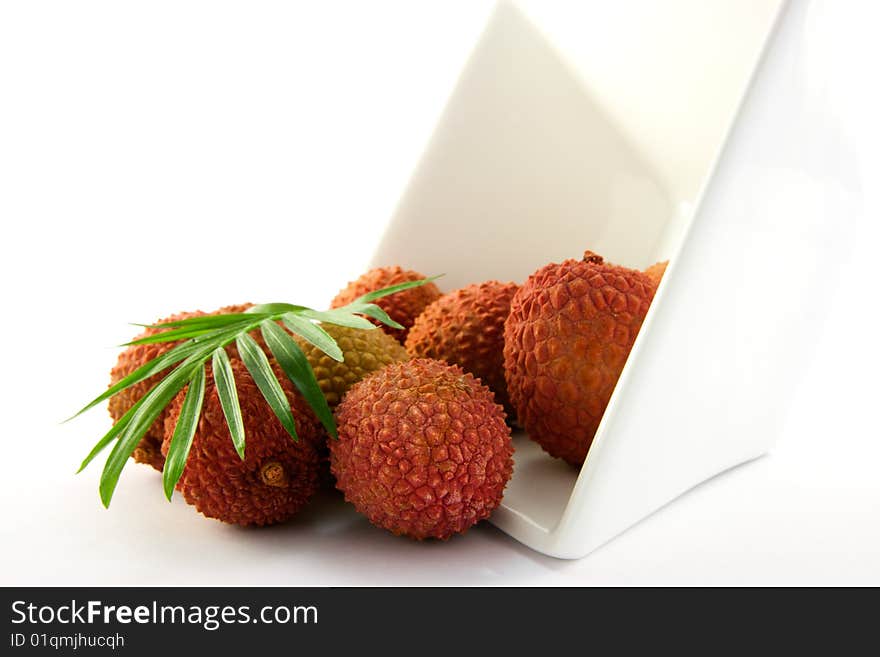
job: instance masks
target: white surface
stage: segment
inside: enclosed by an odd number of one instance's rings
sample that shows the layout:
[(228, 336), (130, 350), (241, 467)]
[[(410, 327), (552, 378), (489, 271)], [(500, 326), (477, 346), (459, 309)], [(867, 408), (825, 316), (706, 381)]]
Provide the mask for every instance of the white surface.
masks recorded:
[[(317, 502), (301, 519), (283, 527), (248, 532), (203, 519), (179, 500), (164, 502), (157, 473), (134, 464), (127, 467), (110, 511), (103, 511), (96, 494), (98, 467), (74, 478), (75, 466), (109, 424), (100, 410), (63, 427), (57, 423), (105, 385), (117, 344), (131, 335), (125, 322), (148, 320), (168, 311), (242, 301), (291, 300), (320, 305), (364, 267), (491, 6), (471, 3), (360, 8), (357, 4), (307, 6), (156, 3), (138, 9), (113, 3), (5, 3), (0, 10), (0, 214), (5, 231), (0, 264), (5, 296), (4, 456), (1, 584), (208, 584), (732, 584), (880, 583), (880, 433), (876, 418), (878, 347), (876, 337), (878, 194), (870, 185), (880, 178), (878, 102), (867, 64), (880, 56), (867, 6), (817, 5), (814, 64), (831, 72), (827, 103), (858, 139), (866, 206), (836, 296), (815, 300), (825, 316), (825, 330), (772, 455), (705, 483), (582, 561), (564, 562), (535, 554), (486, 524), (445, 544), (418, 544), (384, 534), (331, 495)], [(198, 251), (198, 256), (170, 265), (178, 248)], [(226, 253), (230, 267), (217, 268), (216, 252)], [(45, 378), (52, 386), (38, 398), (35, 387)]]

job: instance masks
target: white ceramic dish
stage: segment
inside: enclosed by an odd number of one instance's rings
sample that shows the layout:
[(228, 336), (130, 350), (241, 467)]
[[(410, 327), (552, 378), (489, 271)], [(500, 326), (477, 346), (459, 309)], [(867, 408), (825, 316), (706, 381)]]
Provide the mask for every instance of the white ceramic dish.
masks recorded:
[[(587, 247), (613, 262), (641, 268), (660, 260), (672, 260), (580, 473), (545, 454), (524, 436), (516, 436), (516, 472), (492, 521), (506, 532), (542, 553), (565, 558), (581, 557), (701, 481), (767, 452), (811, 337), (803, 322), (822, 249), (834, 238), (825, 224), (800, 211), (815, 195), (815, 181), (805, 180), (796, 60), (808, 3), (679, 0), (596, 4), (596, 20), (572, 24), (538, 3), (499, 4), (474, 50), (373, 259), (374, 265), (396, 263), (428, 273), (447, 272), (442, 284), (447, 290), (482, 279), (522, 280), (544, 263), (580, 256)], [(782, 252), (804, 263), (802, 270), (778, 266)]]

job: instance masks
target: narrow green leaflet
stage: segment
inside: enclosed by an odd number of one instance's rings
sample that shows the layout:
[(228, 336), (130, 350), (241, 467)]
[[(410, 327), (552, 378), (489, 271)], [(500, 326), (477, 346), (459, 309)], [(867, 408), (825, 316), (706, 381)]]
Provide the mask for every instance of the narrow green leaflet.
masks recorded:
[(404, 327), (394, 320), (379, 306), (371, 303), (360, 306), (356, 306), (354, 311), (371, 317), (393, 328), (399, 329), (403, 329)]
[(172, 437), (163, 470), (163, 482), (165, 494), (170, 502), (175, 487), (183, 472), (190, 450), (201, 412), (204, 396), (206, 375), (205, 374), (205, 365), (201, 365), (190, 380), (187, 392)]
[(167, 328), (190, 327), (205, 327), (218, 328), (244, 320), (254, 319), (252, 314), (238, 313), (205, 315), (178, 320), (175, 320), (153, 324), (135, 324), (133, 325), (148, 328)]
[(322, 424), (331, 436), (338, 437), (336, 427), (332, 413), (320, 388), (314, 373), (300, 347), (292, 337), (274, 322), (267, 320), (261, 326), (262, 335), (272, 354), (288, 377), (297, 388), (314, 411)]
[(242, 416), (232, 369), (228, 355), (223, 347), (218, 347), (213, 353), (212, 368), (216, 389), (232, 440), (239, 457), (244, 461), (245, 455), (245, 435)]
[(283, 315), (282, 320), (290, 330), (304, 339), (338, 362), (343, 362), (344, 359), (342, 350), (338, 346), (335, 341), (325, 330), (308, 319), (302, 317), (294, 313), (290, 312)]
[(402, 291), (424, 285), (440, 278), (442, 274), (440, 275), (415, 281), (409, 281), (384, 288), (365, 294), (354, 301), (352, 305), (362, 302), (370, 302), (382, 297)]
[(141, 338), (136, 339), (119, 346), (130, 346), (168, 342), (187, 339), (196, 337), (214, 332), (217, 329), (211, 328), (198, 328), (183, 327), (179, 328), (174, 328)]
[(285, 303), (268, 303), (266, 304), (260, 304), (253, 306), (246, 311), (247, 314), (279, 315), (288, 312), (300, 312), (304, 310), (308, 310), (308, 308), (304, 306)]
[(200, 362), (192, 356), (176, 368), (145, 395), (143, 402), (131, 418), (115, 445), (108, 458), (101, 476), (99, 488), (102, 501), (105, 507), (109, 505), (119, 477), (128, 459), (140, 440), (165, 407), (182, 388)]
[[(370, 302), (401, 291), (421, 286), (439, 278), (439, 275), (431, 278), (414, 281), (410, 281), (391, 286), (365, 294), (345, 306), (323, 313), (315, 313), (310, 315), (317, 319), (356, 328), (368, 328), (362, 323), (356, 326), (339, 321), (339, 314), (343, 315), (342, 321), (349, 322), (359, 313), (373, 318), (392, 328), (403, 329), (404, 327), (394, 320), (379, 306)], [(318, 317), (319, 314), (326, 317)], [(327, 317), (328, 313), (333, 316)]]
[(339, 309), (325, 311), (320, 311), (308, 310), (301, 313), (303, 317), (342, 326), (359, 329), (368, 330), (376, 329), (377, 327), (365, 318), (354, 315), (345, 310)]
[(243, 330), (250, 330), (260, 321), (260, 317), (243, 315), (244, 319), (230, 324), (222, 324), (216, 327), (207, 328), (203, 327), (192, 328), (188, 327), (183, 327), (160, 332), (156, 334), (132, 341), (123, 346), (158, 343), (173, 342), (184, 339), (192, 339), (195, 343), (215, 339), (222, 334), (230, 335), (230, 339)]
[(287, 398), (269, 363), (268, 359), (256, 341), (247, 334), (242, 334), (237, 339), (236, 343), (243, 363), (250, 373), (264, 398), (289, 434), (297, 441), (298, 437), (296, 431), (294, 418)]

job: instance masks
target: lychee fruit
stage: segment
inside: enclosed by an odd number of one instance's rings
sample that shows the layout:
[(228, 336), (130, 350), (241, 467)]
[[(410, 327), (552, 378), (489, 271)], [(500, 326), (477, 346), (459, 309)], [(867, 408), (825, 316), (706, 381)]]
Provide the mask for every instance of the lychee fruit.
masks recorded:
[[(177, 486), (186, 501), (207, 517), (242, 526), (274, 524), (289, 519), (305, 505), (318, 488), (319, 462), (317, 444), (320, 428), (312, 411), (276, 364), (273, 369), (291, 406), (299, 441), (294, 440), (271, 410), (242, 361), (230, 359), (242, 416), (245, 435), (245, 459), (241, 459), (235, 450), (212, 376), (208, 372), (202, 410), (187, 461)], [(171, 402), (164, 425), (165, 437), (162, 447), (163, 456), (167, 454), (185, 395), (185, 390)]]
[(658, 286), (666, 270), (669, 261), (661, 261), (663, 262), (658, 262), (645, 269), (644, 272), (652, 281), (655, 288)]
[[(405, 328), (395, 329), (373, 321), (386, 332), (395, 337), (401, 344), (405, 342), (408, 330), (425, 307), (440, 297), (441, 293), (435, 283), (426, 284), (377, 299), (375, 303), (380, 307), (395, 321)], [(415, 271), (405, 270), (398, 266), (376, 268), (369, 271), (340, 291), (331, 303), (331, 308), (337, 308), (350, 303), (364, 294), (405, 282), (421, 280), (427, 277)]]
[(391, 363), (407, 360), (409, 356), (406, 350), (396, 339), (380, 330), (364, 330), (323, 323), (322, 327), (336, 342), (343, 354), (344, 362), (338, 362), (299, 336), (294, 336), (310, 364), (329, 406), (333, 408), (339, 403), (345, 393), (356, 383), (369, 374)]
[(447, 539), (485, 518), (498, 506), (513, 469), (513, 447), (503, 408), (495, 402), (493, 393), (475, 378), (457, 366), (430, 359), (417, 359), (388, 365), (353, 386), (335, 412), (340, 439), (330, 441), (331, 469), (345, 498), (375, 524), (397, 534), (419, 539), (432, 538)]
[[(304, 353), (330, 408), (335, 408), (348, 390), (356, 383), (369, 374), (389, 364), (410, 359), (406, 349), (392, 336), (380, 330), (369, 330), (344, 327), (323, 322), (322, 327), (336, 342), (343, 354), (344, 362), (338, 362), (310, 343), (299, 336), (294, 336)], [(333, 489), (335, 483), (329, 471), (329, 452), (326, 441), (325, 431), (318, 449), (321, 460), (321, 488)]]
[(587, 251), (582, 260), (567, 260), (560, 264), (549, 264), (531, 275), (514, 296), (505, 326), (504, 363), (509, 394), (519, 421), (529, 435), (549, 453), (575, 466), (583, 463), (600, 421), (652, 300), (655, 286), (649, 276), (642, 272), (606, 263), (600, 256)]
[[(119, 356), (116, 364), (111, 371), (111, 386), (143, 365), (169, 351), (181, 341), (134, 345), (127, 347)], [(160, 472), (163, 468), (165, 460), (161, 450), (164, 433), (164, 422), (167, 412), (167, 407), (147, 431), (133, 452), (132, 456), (136, 462), (148, 464)], [(114, 422), (118, 421), (130, 408), (169, 372), (165, 371), (155, 375), (116, 394), (108, 400), (108, 410)], [(246, 311), (253, 304), (242, 304), (224, 307), (213, 313), (206, 313), (199, 311), (179, 313), (156, 321), (156, 324), (181, 320), (208, 314), (237, 313)], [(138, 339), (157, 334), (164, 329), (148, 328), (133, 339)]]
[(445, 295), (430, 304), (416, 320), (408, 334), (406, 348), (412, 357), (434, 358), (458, 365), (478, 378), (495, 393), (496, 400), (504, 406), (509, 418), (514, 415), (507, 393), (503, 364), (504, 324), (510, 310), (511, 299), (518, 288), (516, 283), (493, 281), (470, 285)]

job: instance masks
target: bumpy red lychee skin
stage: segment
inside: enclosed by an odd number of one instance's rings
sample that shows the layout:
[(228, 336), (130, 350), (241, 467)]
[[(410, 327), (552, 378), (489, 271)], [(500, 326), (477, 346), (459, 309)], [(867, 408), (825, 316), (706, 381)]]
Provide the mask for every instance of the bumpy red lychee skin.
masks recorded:
[(340, 439), (330, 441), (331, 469), (345, 498), (379, 527), (417, 539), (435, 538), (446, 539), (467, 529), (497, 508), (513, 469), (513, 447), (502, 407), (495, 403), (493, 393), (462, 368), (427, 358), (392, 364), (360, 381), (349, 391), (335, 412)]
[(470, 285), (445, 295), (428, 306), (416, 320), (409, 332), (406, 343), (406, 349), (412, 357), (431, 358), (458, 365), (478, 378), (494, 392), (497, 401), (503, 405), (509, 417), (513, 417), (514, 413), (508, 397), (503, 365), (504, 323), (509, 313), (511, 301), (518, 287), (516, 283), (493, 281)]
[[(403, 329), (394, 329), (374, 320), (375, 324), (404, 344), (409, 330), (415, 320), (427, 306), (442, 295), (435, 283), (428, 283), (421, 286), (402, 291), (376, 300), (375, 303), (385, 311), (391, 318), (404, 327)], [(337, 308), (350, 303), (364, 294), (405, 282), (421, 280), (428, 277), (415, 271), (405, 270), (398, 266), (376, 268), (369, 271), (356, 280), (348, 284), (334, 299), (331, 304), (331, 308)]]
[(511, 401), (526, 432), (550, 454), (576, 466), (583, 463), (600, 421), (652, 300), (655, 288), (650, 278), (642, 272), (606, 263), (598, 256), (587, 251), (583, 259), (548, 265), (533, 273), (514, 296), (505, 326), (505, 373)]
[(659, 284), (666, 270), (669, 261), (662, 261), (654, 264), (647, 268), (644, 272), (652, 281), (656, 289)]
[[(273, 368), (292, 408), (299, 440), (295, 442), (271, 410), (242, 362), (232, 357), (231, 363), (243, 419), (246, 443), (244, 461), (235, 451), (209, 366), (202, 412), (184, 470), (177, 486), (186, 501), (207, 517), (242, 526), (274, 524), (288, 520), (303, 508), (318, 488), (319, 472), (318, 444), (321, 431), (312, 411), (277, 366)], [(170, 405), (164, 428), (163, 456), (167, 454), (185, 394), (181, 392)]]
[[(294, 336), (313, 370), (318, 383), (330, 408), (335, 408), (350, 387), (371, 373), (391, 363), (410, 359), (407, 351), (394, 337), (379, 330), (369, 330), (346, 327), (325, 323), (321, 326), (336, 342), (343, 353), (344, 358), (343, 362), (337, 362), (322, 351), (299, 336)], [(325, 431), (319, 450), (322, 459), (321, 476), (321, 488), (334, 489), (335, 483), (329, 471), (329, 450)]]
[[(116, 364), (111, 371), (111, 386), (143, 365), (170, 350), (180, 342), (146, 344), (130, 346), (120, 353)], [(167, 414), (166, 408), (142, 438), (132, 455), (135, 461), (147, 464), (160, 471), (163, 469), (165, 459), (161, 452), (161, 448), (164, 435), (164, 421)], [(169, 372), (165, 371), (114, 395), (108, 402), (108, 410), (114, 422), (119, 420), (134, 404)], [(154, 323), (160, 323), (181, 320), (208, 314), (201, 311), (177, 313)], [(242, 304), (224, 307), (212, 314), (243, 312), (253, 304)], [(159, 333), (161, 329), (148, 328), (133, 339), (138, 339)]]

